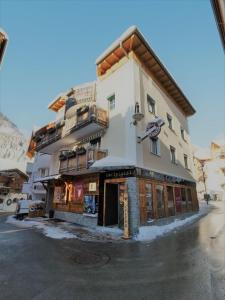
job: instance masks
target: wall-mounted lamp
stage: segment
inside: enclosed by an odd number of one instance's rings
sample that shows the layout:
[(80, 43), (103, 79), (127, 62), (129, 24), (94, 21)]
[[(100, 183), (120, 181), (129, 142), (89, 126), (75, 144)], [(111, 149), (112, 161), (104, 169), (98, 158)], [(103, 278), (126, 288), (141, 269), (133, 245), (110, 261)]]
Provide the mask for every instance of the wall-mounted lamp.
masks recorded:
[(132, 117), (134, 121), (133, 120), (133, 125), (135, 125), (136, 127), (137, 123), (137, 122), (141, 121), (143, 119), (144, 115), (144, 114), (140, 112), (140, 109), (139, 104), (140, 103), (136, 102), (135, 107), (135, 112)]

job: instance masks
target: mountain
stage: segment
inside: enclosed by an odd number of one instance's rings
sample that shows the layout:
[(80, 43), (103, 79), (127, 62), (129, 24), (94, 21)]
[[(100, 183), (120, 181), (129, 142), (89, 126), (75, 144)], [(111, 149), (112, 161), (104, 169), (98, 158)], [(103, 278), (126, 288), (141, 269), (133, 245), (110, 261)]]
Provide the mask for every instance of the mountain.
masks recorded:
[(19, 130), (16, 125), (0, 112), (0, 170), (8, 169), (13, 168), (18, 168), (22, 171), (25, 171), (28, 158), (26, 157), (27, 145), (27, 141), (25, 137)]

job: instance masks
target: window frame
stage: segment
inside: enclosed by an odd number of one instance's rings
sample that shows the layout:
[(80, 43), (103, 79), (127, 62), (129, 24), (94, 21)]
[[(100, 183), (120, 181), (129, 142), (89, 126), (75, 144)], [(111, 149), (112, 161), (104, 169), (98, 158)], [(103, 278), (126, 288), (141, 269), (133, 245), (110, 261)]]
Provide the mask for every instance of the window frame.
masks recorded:
[[(107, 97), (108, 105), (108, 110), (111, 111), (115, 110), (116, 104), (116, 100), (115, 102), (116, 96), (115, 98), (115, 93), (111, 94), (111, 95)], [(112, 104), (113, 102), (113, 106), (111, 106)]]
[[(150, 138), (150, 150), (151, 154), (158, 156), (160, 156), (160, 139), (158, 138)], [(153, 142), (156, 142), (156, 154), (153, 150)]]
[(147, 95), (147, 100), (148, 112), (153, 113), (151, 114), (156, 115), (156, 102), (148, 93)]
[(188, 162), (188, 155), (186, 154), (184, 154), (184, 165), (186, 169), (189, 169)]
[(170, 145), (170, 153), (171, 163), (176, 164), (177, 164), (176, 155), (176, 148)]
[(168, 113), (167, 112), (167, 117), (168, 125), (169, 129), (173, 130), (173, 120), (172, 116)]

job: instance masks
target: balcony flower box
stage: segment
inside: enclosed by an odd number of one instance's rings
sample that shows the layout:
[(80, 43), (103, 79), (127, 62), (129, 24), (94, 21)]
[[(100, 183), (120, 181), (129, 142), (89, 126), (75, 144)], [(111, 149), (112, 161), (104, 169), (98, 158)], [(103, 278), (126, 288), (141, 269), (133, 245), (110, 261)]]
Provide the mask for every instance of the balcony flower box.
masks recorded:
[(86, 154), (86, 149), (84, 147), (80, 147), (76, 149), (76, 153), (77, 155), (81, 155)]
[(67, 154), (67, 158), (72, 158), (76, 157), (76, 151), (69, 151)]
[(63, 153), (62, 152), (59, 156), (59, 160), (62, 161), (66, 160), (67, 158), (67, 156)]

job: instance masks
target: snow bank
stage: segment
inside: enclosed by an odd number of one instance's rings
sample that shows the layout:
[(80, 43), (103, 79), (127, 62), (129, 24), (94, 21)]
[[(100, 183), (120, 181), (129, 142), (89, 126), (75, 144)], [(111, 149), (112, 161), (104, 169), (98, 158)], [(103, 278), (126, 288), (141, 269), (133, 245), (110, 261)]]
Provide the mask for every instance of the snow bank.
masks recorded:
[(202, 215), (207, 212), (208, 208), (206, 204), (202, 203), (200, 209), (200, 211), (196, 214), (184, 219), (175, 219), (172, 223), (165, 225), (159, 226), (155, 225), (149, 226), (143, 226), (139, 228), (139, 233), (135, 239), (138, 241), (149, 241), (154, 239), (182, 226), (183, 226), (192, 222), (196, 219), (200, 217)]
[(42, 222), (34, 221), (29, 220), (31, 219), (20, 221), (14, 218), (14, 216), (9, 216), (7, 219), (6, 223), (8, 223), (16, 226), (22, 228), (34, 228), (41, 229), (43, 232), (45, 236), (56, 239), (64, 239), (64, 238), (68, 239), (72, 238), (76, 238), (76, 235), (68, 232), (54, 225), (49, 225)]

